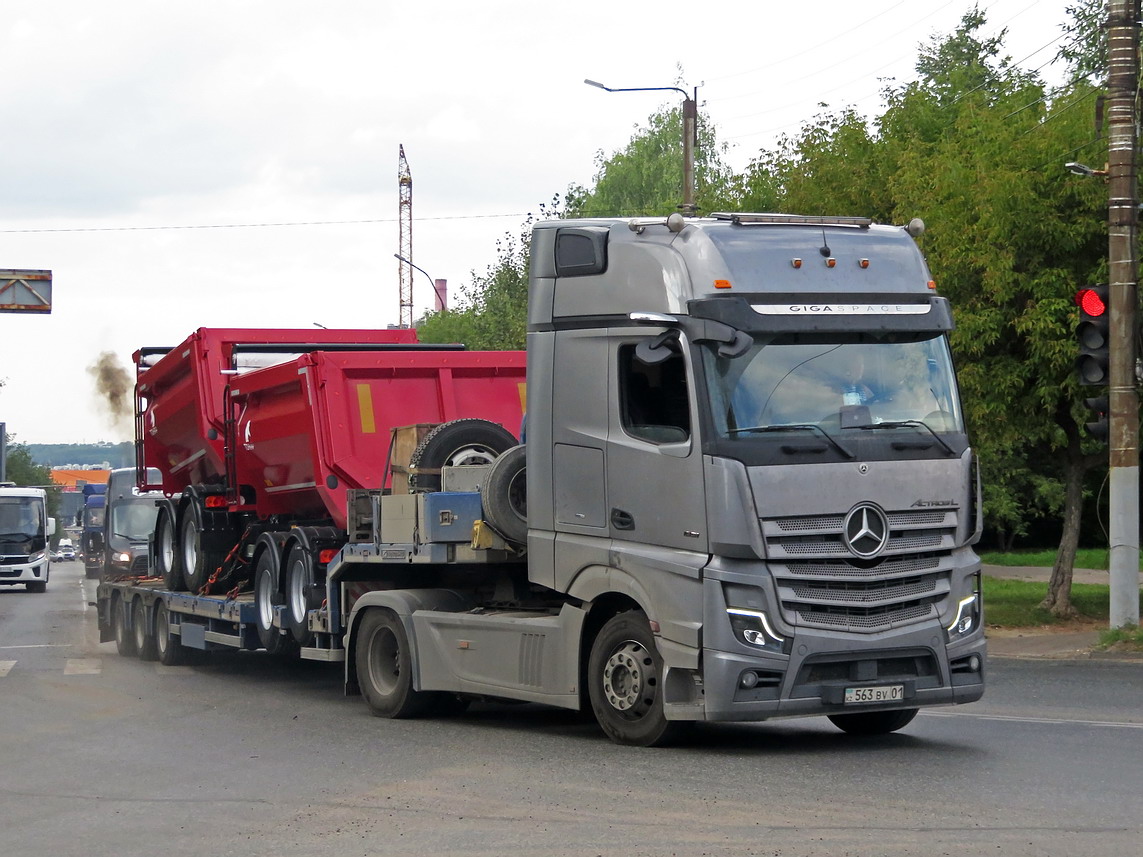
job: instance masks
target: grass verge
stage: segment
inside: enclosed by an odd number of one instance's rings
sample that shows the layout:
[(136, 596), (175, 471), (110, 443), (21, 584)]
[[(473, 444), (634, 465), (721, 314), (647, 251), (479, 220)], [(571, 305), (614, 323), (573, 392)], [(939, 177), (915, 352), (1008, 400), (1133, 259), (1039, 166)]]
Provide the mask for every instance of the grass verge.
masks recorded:
[[(1056, 548), (1049, 549), (1010, 552), (980, 553), (983, 564), (1007, 567), (1037, 567), (1050, 568), (1055, 564)], [(1080, 548), (1077, 553), (1073, 568), (1104, 570), (1109, 569), (1109, 550), (1104, 548)]]
[[(1073, 620), (1060, 619), (1039, 606), (1047, 593), (1047, 583), (996, 578), (985, 575), (983, 579), (983, 593), (986, 624), (995, 626), (1016, 628), (1076, 624)], [(1078, 622), (1109, 622), (1109, 587), (1105, 585), (1072, 583), (1072, 602), (1079, 614)]]

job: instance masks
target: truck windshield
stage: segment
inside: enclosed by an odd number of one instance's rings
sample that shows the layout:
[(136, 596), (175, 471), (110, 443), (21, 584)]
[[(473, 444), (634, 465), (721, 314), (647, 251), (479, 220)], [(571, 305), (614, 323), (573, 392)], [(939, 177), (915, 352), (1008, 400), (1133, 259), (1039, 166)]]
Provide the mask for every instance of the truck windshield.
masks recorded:
[(111, 513), (111, 531), (113, 535), (127, 538), (133, 541), (146, 541), (153, 532), (158, 510), (153, 501), (147, 500), (127, 501), (114, 504)]
[(935, 434), (965, 431), (947, 343), (943, 335), (917, 342), (757, 344), (737, 358), (721, 358), (713, 348), (704, 352), (704, 368), (712, 401), (712, 414), (716, 431), (724, 438), (783, 431), (783, 427), (833, 435), (850, 428), (909, 428)]

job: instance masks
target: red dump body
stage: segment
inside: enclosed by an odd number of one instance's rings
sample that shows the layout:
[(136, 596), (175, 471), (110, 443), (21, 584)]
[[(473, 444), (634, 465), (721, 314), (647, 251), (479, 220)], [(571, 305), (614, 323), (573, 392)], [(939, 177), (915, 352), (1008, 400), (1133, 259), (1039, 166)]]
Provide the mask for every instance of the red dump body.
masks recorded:
[[(233, 454), (230, 475), (233, 484), (252, 488), (253, 510), (260, 516), (282, 514), (297, 518), (331, 518), (339, 528), (345, 526), (347, 489), (385, 487), (392, 427), (473, 417), (492, 420), (518, 435), (524, 406), (525, 353), (442, 350), (416, 343), (414, 331), (255, 330), (201, 329), (147, 369), (148, 348), (137, 352), (137, 437), (141, 444), (141, 464), (159, 469), (163, 491), (176, 494), (192, 484), (221, 483), (227, 476), (226, 446), (229, 435)], [(274, 365), (234, 371), (237, 365), (260, 362)]]

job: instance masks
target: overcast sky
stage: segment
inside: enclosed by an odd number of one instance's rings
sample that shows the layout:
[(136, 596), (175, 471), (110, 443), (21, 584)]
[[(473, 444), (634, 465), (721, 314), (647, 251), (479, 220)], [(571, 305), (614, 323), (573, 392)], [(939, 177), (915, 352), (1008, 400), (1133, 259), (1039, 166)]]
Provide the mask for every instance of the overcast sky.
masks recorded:
[[(455, 292), (495, 260), (496, 238), (518, 230), (526, 214), (574, 183), (591, 185), (596, 152), (613, 153), (658, 107), (681, 100), (674, 92), (607, 93), (583, 84), (587, 77), (614, 87), (674, 86), (699, 87), (698, 95), (736, 169), (819, 112), (819, 103), (876, 116), (885, 80), (911, 81), (919, 44), (953, 31), (972, 3), (965, 0), (864, 0), (584, 3), (345, 0), (3, 0), (0, 45), (0, 269), (50, 269), (55, 277), (51, 315), (0, 314), (0, 418), (20, 443), (128, 441), (131, 424), (113, 426), (87, 369), (108, 351), (127, 369), (139, 346), (175, 346), (198, 327), (383, 327), (398, 321), (398, 146), (403, 143), (413, 177), (413, 261)], [(1063, 70), (1045, 66), (1056, 53), (1068, 0), (980, 0), (992, 33), (1007, 27), (1006, 51), (1018, 64), (1058, 82)], [(432, 303), (428, 280), (418, 273), (413, 282), (417, 314)]]

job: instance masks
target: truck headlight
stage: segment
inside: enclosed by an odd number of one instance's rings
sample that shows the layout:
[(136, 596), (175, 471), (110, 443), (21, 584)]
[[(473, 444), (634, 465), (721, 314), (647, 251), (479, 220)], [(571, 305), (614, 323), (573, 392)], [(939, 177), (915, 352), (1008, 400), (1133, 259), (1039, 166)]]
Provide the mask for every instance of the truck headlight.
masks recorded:
[(126, 552), (117, 552), (113, 555), (112, 560), (117, 563), (130, 564), (132, 558), (130, 553)]
[(982, 597), (980, 579), (980, 575), (973, 575), (974, 584), (974, 590), (972, 594), (960, 600), (953, 621), (946, 629), (949, 643), (963, 638), (971, 634), (980, 626), (982, 619)]
[(765, 613), (761, 611), (737, 608), (727, 608), (727, 612), (733, 631), (738, 639), (750, 646), (781, 653), (783, 649), (784, 639), (773, 630)]

